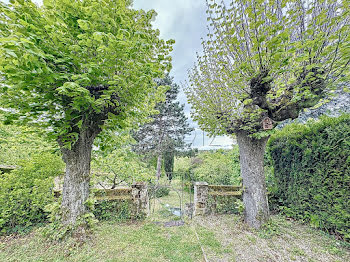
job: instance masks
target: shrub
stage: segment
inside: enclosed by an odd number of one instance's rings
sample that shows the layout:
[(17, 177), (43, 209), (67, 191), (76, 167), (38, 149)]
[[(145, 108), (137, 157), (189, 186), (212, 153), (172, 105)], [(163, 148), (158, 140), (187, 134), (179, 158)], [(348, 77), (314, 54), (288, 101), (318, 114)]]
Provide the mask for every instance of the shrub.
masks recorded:
[(210, 184), (235, 185), (239, 185), (241, 180), (240, 176), (239, 155), (238, 147), (236, 146), (231, 150), (221, 150), (205, 152), (202, 153), (198, 156), (201, 160), (193, 170), (193, 176), (195, 181), (204, 181)]
[(218, 214), (240, 214), (242, 213), (244, 208), (242, 200), (239, 198), (231, 196), (216, 196), (215, 199), (211, 196), (209, 196), (207, 205), (208, 205), (210, 212), (212, 212)]
[(47, 218), (47, 213), (44, 212), (44, 207), (48, 204), (55, 200), (52, 192), (53, 184), (53, 178), (62, 173), (63, 168), (63, 164), (59, 156), (48, 153), (37, 154), (26, 160), (19, 162), (20, 167), (12, 172), (4, 174), (0, 174), (0, 233), (7, 233), (23, 231), (27, 230), (33, 225), (44, 222)]
[(93, 212), (96, 218), (100, 221), (108, 220), (121, 221), (133, 218), (132, 213), (132, 201), (130, 200), (121, 200), (117, 199), (119, 200), (98, 200), (95, 202), (95, 206)]
[(272, 185), (271, 199), (276, 200), (270, 204), (273, 206), (280, 205), (280, 209), (288, 216), (310, 222), (313, 226), (342, 234), (346, 240), (350, 240), (350, 192), (349, 188), (350, 178), (350, 115), (344, 115), (338, 118), (324, 117), (319, 121), (310, 122), (306, 125), (294, 124), (287, 126), (272, 137), (268, 144), (268, 152), (273, 164), (274, 174), (274, 185)]

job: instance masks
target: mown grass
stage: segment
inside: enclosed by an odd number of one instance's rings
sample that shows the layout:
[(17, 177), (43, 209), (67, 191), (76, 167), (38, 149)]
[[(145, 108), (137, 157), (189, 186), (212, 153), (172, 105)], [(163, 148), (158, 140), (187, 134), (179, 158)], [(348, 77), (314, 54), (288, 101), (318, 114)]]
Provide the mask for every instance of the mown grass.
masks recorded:
[[(2, 238), (0, 246), (0, 261), (20, 261), (24, 262), (35, 261), (180, 261), (201, 261), (202, 257), (202, 253), (197, 239), (193, 232), (193, 228), (189, 225), (178, 227), (167, 228), (147, 222), (129, 224), (123, 223), (101, 223), (97, 228), (91, 240), (82, 245), (72, 240), (68, 240), (62, 243), (51, 243), (46, 241), (41, 235), (39, 230), (34, 231), (29, 235), (15, 239)], [(203, 240), (205, 245), (210, 245), (215, 242), (216, 249), (219, 243), (209, 231), (209, 234), (205, 228), (199, 234)]]
[(350, 261), (350, 255), (349, 244), (336, 240), (332, 237), (319, 231), (295, 222), (287, 221), (282, 217), (274, 216), (269, 224), (260, 231), (249, 229), (236, 215), (219, 215), (221, 216), (198, 217), (182, 226), (176, 227), (165, 227), (148, 220), (141, 222), (130, 223), (105, 222), (98, 225), (90, 240), (82, 244), (71, 239), (58, 243), (49, 242), (43, 238), (39, 228), (27, 235), (4, 237), (0, 238), (0, 261), (9, 262), (19, 261), (23, 262), (52, 261), (106, 261), (110, 262), (115, 261), (169, 261), (180, 262), (203, 261), (202, 247), (209, 261), (244, 261), (248, 262), (261, 261), (313, 261), (336, 262)]

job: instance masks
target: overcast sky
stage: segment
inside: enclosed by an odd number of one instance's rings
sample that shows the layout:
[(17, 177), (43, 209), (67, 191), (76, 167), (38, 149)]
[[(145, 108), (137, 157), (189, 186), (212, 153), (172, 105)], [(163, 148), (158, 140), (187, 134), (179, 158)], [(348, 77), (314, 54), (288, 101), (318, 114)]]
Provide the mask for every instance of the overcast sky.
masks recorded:
[[(173, 68), (170, 74), (174, 77), (174, 81), (180, 85), (187, 79), (187, 70), (192, 67), (196, 59), (196, 52), (201, 52), (201, 38), (205, 38), (207, 33), (206, 28), (207, 23), (205, 10), (206, 12), (205, 0), (134, 0), (134, 8), (147, 10), (154, 9), (158, 14), (154, 23), (154, 26), (159, 29), (161, 38), (166, 40), (171, 39), (175, 39), (174, 51), (172, 52), (173, 64)], [(193, 146), (202, 149), (216, 148), (219, 144), (220, 147), (230, 147), (232, 140), (227, 137), (222, 137), (210, 138), (204, 135), (203, 140), (203, 133), (193, 121), (189, 120), (191, 125), (197, 129), (186, 139), (189, 142), (193, 142)], [(185, 95), (182, 90), (179, 96), (179, 101), (185, 104), (185, 113), (190, 118), (190, 108)], [(34, 2), (41, 4), (43, 0), (34, 0)], [(9, 0), (3, 0), (5, 3)]]
[[(206, 38), (207, 31), (206, 10), (205, 0), (134, 0), (134, 7), (137, 9), (143, 9), (145, 10), (154, 9), (158, 14), (153, 25), (160, 30), (161, 38), (166, 39), (175, 39), (174, 50), (172, 54), (173, 60), (173, 67), (171, 74), (174, 78), (175, 82), (181, 85), (187, 78), (187, 70), (192, 67), (196, 59), (196, 52), (201, 52), (201, 38)], [(203, 149), (209, 149), (218, 147), (230, 147), (233, 141), (226, 137), (209, 138), (204, 133), (204, 143), (203, 140), (203, 132), (199, 129), (197, 124), (190, 120), (190, 124), (197, 129), (186, 139), (189, 142), (193, 142), (193, 146)], [(179, 96), (180, 103), (185, 103), (185, 113), (190, 119), (190, 107), (187, 102), (186, 97), (182, 90)]]

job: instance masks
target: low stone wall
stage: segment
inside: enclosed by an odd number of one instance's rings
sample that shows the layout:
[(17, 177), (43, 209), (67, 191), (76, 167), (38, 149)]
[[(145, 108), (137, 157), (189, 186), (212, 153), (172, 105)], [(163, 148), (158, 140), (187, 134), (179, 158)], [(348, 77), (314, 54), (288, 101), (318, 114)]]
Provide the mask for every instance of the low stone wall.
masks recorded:
[[(127, 187), (111, 189), (93, 189), (94, 195), (97, 200), (105, 200), (118, 201), (131, 200), (133, 208), (132, 209), (133, 217), (141, 217), (148, 216), (150, 210), (147, 184), (143, 182), (138, 182), (140, 183), (135, 183), (130, 186), (132, 187)], [(54, 190), (55, 197), (58, 197), (63, 193), (59, 190)]]
[(236, 199), (242, 197), (242, 186), (222, 185), (210, 185), (205, 182), (194, 182), (194, 215), (205, 215), (216, 211), (218, 204), (218, 199), (223, 197), (227, 197)]

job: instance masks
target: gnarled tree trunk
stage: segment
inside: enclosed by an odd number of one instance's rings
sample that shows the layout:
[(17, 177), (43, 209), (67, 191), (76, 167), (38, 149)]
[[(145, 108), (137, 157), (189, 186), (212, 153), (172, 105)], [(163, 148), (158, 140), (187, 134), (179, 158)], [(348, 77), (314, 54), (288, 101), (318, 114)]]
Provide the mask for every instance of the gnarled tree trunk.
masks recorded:
[(244, 214), (246, 223), (252, 227), (256, 228), (260, 228), (261, 225), (266, 222), (269, 217), (269, 209), (268, 204), (264, 170), (264, 155), (267, 139), (267, 137), (259, 139), (249, 137), (247, 133), (241, 131), (236, 133), (240, 154), (240, 160), (241, 174), (243, 181), (243, 201), (245, 206), (245, 210)]
[(90, 170), (91, 154), (93, 142), (97, 134), (89, 130), (85, 130), (80, 133), (77, 141), (72, 145), (71, 149), (65, 148), (63, 143), (59, 140), (64, 161), (66, 165), (66, 170), (64, 180), (62, 196), (62, 202), (61, 207), (63, 216), (61, 221), (65, 224), (70, 224), (72, 225), (76, 223), (78, 217), (85, 213), (86, 211), (85, 203), (89, 196)]

